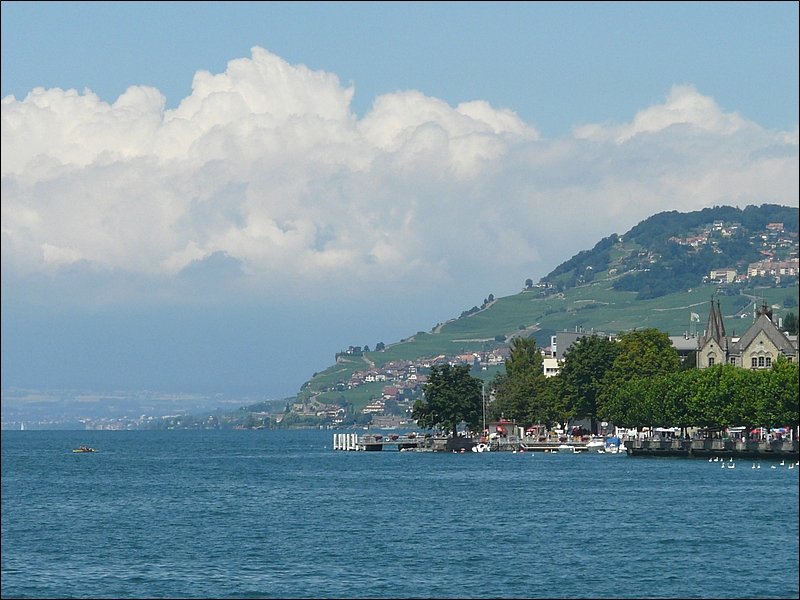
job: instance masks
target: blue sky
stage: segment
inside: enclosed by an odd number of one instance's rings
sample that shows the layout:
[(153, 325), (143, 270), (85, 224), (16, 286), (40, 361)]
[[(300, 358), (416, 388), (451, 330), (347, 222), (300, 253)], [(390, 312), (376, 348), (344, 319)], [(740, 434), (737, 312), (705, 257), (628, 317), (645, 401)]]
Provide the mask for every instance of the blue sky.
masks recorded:
[(459, 314), (487, 297), (517, 293), (527, 278), (537, 279), (577, 252), (660, 211), (768, 203), (798, 206), (798, 4), (794, 2), (534, 3), (2, 2), (2, 387), (169, 390), (287, 397), (346, 346), (393, 342)]
[(2, 96), (14, 94), (20, 99), (36, 86), (89, 89), (111, 103), (131, 85), (151, 85), (162, 91), (170, 108), (190, 93), (192, 76), (198, 69), (221, 73), (230, 59), (249, 55), (251, 46), (259, 45), (289, 62), (336, 74), (343, 84), (355, 84), (354, 111), (363, 116), (378, 95), (411, 88), (453, 104), (472, 99), (487, 99), (493, 106), (510, 108), (549, 137), (561, 135), (580, 122), (624, 121), (638, 110), (660, 101), (673, 84), (691, 83), (721, 106), (769, 128), (789, 128), (798, 120), (798, 4), (794, 2), (575, 2), (383, 2), (3, 2)]

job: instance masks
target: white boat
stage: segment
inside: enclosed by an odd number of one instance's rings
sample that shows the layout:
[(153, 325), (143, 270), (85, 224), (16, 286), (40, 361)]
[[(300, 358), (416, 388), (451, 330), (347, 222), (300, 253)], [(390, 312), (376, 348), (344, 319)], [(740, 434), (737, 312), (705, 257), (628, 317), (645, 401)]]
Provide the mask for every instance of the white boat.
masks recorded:
[(490, 448), (488, 444), (481, 442), (472, 448), (473, 453), (474, 452), (489, 452)]
[(623, 442), (619, 437), (613, 436), (605, 439), (605, 445), (604, 449), (606, 454), (614, 454), (627, 455), (627, 452)]
[(586, 446), (586, 450), (589, 452), (597, 452), (601, 453), (605, 452), (606, 444), (604, 439), (600, 437), (592, 437), (589, 441)]
[(561, 452), (570, 453), (574, 453), (574, 447), (567, 444), (562, 444), (558, 447), (558, 451)]

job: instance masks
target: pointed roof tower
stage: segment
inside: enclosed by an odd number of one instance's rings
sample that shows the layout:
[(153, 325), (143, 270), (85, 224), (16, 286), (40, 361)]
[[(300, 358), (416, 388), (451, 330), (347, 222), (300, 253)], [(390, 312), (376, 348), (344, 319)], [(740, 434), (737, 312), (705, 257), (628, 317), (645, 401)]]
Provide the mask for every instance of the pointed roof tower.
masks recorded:
[(708, 321), (705, 334), (705, 340), (714, 340), (720, 347), (725, 348), (725, 331), (719, 302), (718, 300), (715, 308), (713, 297), (712, 297)]

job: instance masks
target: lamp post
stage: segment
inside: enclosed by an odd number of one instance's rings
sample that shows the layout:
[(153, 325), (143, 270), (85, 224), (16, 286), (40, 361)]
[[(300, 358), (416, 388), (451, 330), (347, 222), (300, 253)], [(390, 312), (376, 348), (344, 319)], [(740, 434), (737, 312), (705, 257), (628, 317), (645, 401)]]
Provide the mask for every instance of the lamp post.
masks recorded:
[(482, 437), (486, 437), (486, 431), (485, 398), (485, 382), (482, 382), (482, 404), (483, 422)]

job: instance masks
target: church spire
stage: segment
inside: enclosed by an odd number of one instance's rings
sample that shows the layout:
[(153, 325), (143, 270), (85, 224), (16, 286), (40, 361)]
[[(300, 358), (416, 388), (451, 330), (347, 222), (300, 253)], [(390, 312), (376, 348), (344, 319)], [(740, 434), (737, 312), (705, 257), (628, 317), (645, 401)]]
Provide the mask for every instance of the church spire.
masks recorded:
[(719, 302), (718, 300), (715, 308), (713, 297), (712, 297), (706, 333), (706, 339), (714, 340), (721, 347), (725, 347), (725, 340), (726, 342), (725, 331)]

